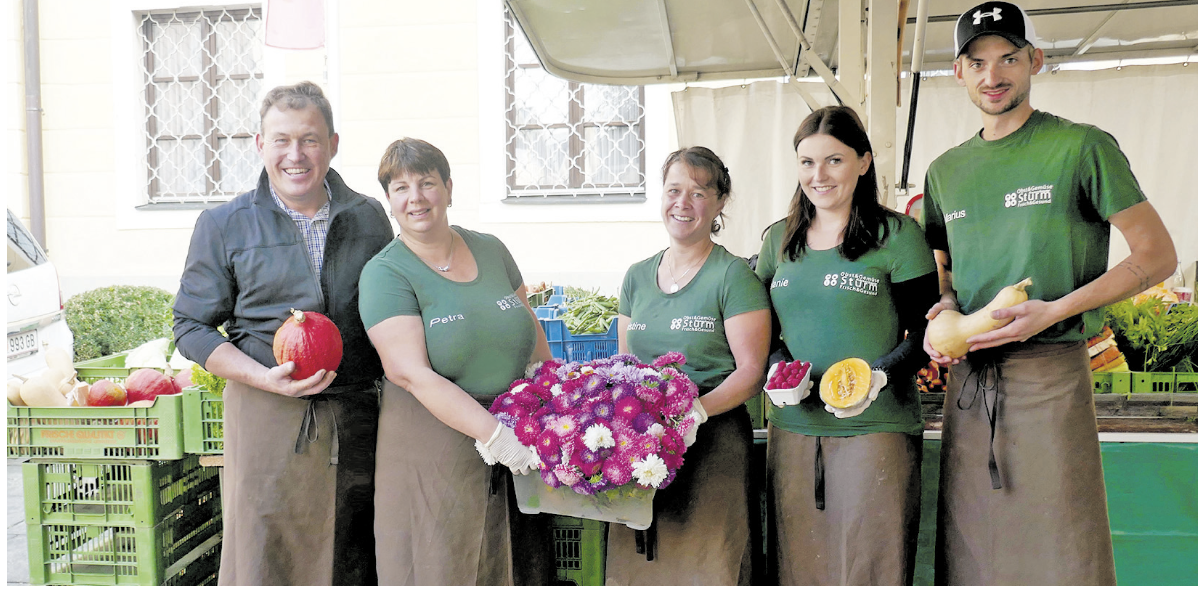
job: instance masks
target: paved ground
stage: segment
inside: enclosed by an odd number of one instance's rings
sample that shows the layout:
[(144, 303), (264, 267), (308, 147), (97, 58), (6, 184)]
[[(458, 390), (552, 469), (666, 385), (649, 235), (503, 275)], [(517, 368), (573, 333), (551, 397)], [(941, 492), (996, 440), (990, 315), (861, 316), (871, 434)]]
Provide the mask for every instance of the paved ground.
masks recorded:
[(21, 462), (9, 460), (7, 468), (7, 585), (28, 585), (30, 579), (29, 572), (27, 538), (22, 487), (21, 468)]

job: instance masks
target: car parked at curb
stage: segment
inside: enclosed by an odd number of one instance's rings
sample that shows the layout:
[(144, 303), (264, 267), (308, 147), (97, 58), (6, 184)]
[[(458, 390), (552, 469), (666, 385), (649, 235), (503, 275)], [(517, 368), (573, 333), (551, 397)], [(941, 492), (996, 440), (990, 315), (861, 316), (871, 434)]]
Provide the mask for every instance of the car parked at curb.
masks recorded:
[(45, 252), (12, 211), (8, 210), (7, 235), (8, 239), (7, 277), (7, 328), (8, 348), (5, 378), (15, 375), (33, 375), (47, 367), (44, 358), (46, 347), (53, 344), (73, 353), (73, 336), (65, 320), (64, 304), (57, 271)]

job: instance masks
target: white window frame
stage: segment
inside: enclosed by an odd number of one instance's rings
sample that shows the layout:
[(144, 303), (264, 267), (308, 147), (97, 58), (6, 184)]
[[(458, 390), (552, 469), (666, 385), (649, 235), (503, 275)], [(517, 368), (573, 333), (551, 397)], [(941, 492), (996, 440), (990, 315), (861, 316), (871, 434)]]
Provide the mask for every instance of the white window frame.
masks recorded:
[[(204, 206), (188, 209), (165, 207), (145, 207), (147, 164), (145, 157), (145, 84), (142, 71), (144, 52), (139, 14), (149, 11), (157, 11), (223, 8), (240, 9), (253, 7), (262, 10), (263, 27), (267, 16), (267, 2), (223, 3), (215, 0), (202, 4), (178, 0), (110, 0), (110, 19), (112, 70), (113, 138), (113, 195), (116, 230), (148, 229), (191, 229)], [(324, 81), (325, 92), (332, 103), (336, 118), (339, 93), (339, 40), (337, 21), (340, 0), (326, 0), (325, 13), (326, 40), (325, 51), (328, 58), (328, 80)], [(264, 46), (263, 52), (261, 93), (285, 83), (287, 51)], [(246, 186), (244, 190), (251, 190), (254, 186)]]
[(507, 172), (505, 94), (506, 84), (505, 25), (503, 15), (503, 3), (492, 0), (477, 0), (478, 36), (480, 216), (485, 222), (507, 223), (533, 222), (538, 223), (660, 221), (661, 192), (662, 180), (659, 167), (677, 142), (670, 132), (674, 125), (672, 102), (669, 89), (661, 85), (644, 86), (645, 125), (644, 129), (645, 201), (638, 203), (563, 203), (531, 204), (504, 202), (508, 193)]

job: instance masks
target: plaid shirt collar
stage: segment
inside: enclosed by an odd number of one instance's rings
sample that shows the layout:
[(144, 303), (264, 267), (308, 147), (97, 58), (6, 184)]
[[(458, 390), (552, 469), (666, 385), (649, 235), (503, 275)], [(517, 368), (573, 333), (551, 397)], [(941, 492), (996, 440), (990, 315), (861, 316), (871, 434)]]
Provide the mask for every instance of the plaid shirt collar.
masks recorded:
[(324, 251), (329, 228), (331, 198), (331, 188), (326, 178), (324, 185), (328, 198), (325, 203), (312, 218), (292, 209), (285, 204), (277, 194), (273, 186), (268, 184), (271, 195), (277, 205), (295, 222), (303, 237), (318, 283), (320, 282), (323, 268)]
[(286, 205), (277, 194), (273, 185), (268, 182), (269, 191), (275, 203), (294, 220), (298, 222), (303, 221), (307, 222), (324, 221), (328, 221), (330, 212), (330, 206), (332, 197), (331, 192), (331, 186), (326, 178), (323, 183), (327, 198), (326, 202), (318, 211), (315, 216), (311, 219)]

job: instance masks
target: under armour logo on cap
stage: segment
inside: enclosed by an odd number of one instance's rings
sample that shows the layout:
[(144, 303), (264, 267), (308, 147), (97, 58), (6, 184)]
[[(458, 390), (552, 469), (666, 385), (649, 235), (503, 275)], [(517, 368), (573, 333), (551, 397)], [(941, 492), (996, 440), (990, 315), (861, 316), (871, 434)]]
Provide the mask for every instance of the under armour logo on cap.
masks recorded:
[(987, 16), (991, 17), (996, 21), (1001, 20), (1001, 8), (997, 7), (993, 11), (987, 12), (983, 12), (979, 10), (974, 12), (974, 25), (980, 24), (982, 19)]
[(1002, 1), (990, 1), (976, 6), (961, 14), (957, 21), (954, 33), (954, 42), (957, 56), (961, 55), (974, 39), (987, 35), (998, 35), (1004, 37), (1018, 47), (1025, 47), (1029, 44), (1035, 45), (1036, 37), (1032, 24), (1026, 12), (1017, 5)]

